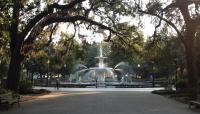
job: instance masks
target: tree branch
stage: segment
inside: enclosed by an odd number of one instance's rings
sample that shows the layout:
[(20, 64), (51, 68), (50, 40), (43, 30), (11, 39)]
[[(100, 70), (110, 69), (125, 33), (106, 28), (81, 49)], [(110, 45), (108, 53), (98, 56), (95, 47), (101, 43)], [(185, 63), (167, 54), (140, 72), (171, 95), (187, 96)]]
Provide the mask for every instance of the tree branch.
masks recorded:
[(34, 17), (35, 18), (31, 19), (24, 29), (24, 31), (23, 29), (20, 35), (23, 39), (24, 40), (25, 38), (31, 30), (40, 20), (46, 16), (51, 13), (53, 13), (53, 9), (58, 9), (67, 11), (68, 10), (72, 8), (79, 3), (83, 2), (84, 1), (86, 0), (73, 0), (72, 2), (66, 5), (60, 5), (57, 3), (52, 4), (47, 7), (47, 9), (42, 12)]
[(111, 28), (100, 23), (93, 20), (87, 18), (83, 16), (69, 16), (61, 12), (59, 13), (54, 13), (45, 17), (46, 18), (39, 23), (37, 25), (31, 32), (31, 33), (27, 38), (25, 41), (25, 43), (30, 44), (32, 44), (35, 39), (37, 35), (39, 35), (41, 31), (42, 31), (44, 27), (50, 24), (58, 22), (71, 22), (73, 23), (77, 21), (85, 21), (86, 23), (90, 23), (90, 24), (98, 26), (99, 28), (108, 30), (112, 32), (113, 33), (118, 33), (112, 29)]
[(176, 8), (177, 6), (177, 4), (176, 3), (172, 3), (170, 4), (163, 9), (162, 11), (166, 11), (172, 8)]
[(68, 35), (64, 35), (69, 39), (65, 40), (66, 41), (62, 44), (64, 44), (64, 46), (66, 46), (68, 41), (69, 41), (73, 40), (77, 32), (76, 28), (76, 24), (74, 22), (73, 26), (74, 24), (74, 34), (73, 35), (69, 37)]
[(186, 25), (191, 22), (192, 19), (191, 19), (188, 7), (189, 3), (188, 0), (176, 0), (176, 3), (181, 12), (184, 19), (186, 23)]
[[(158, 29), (161, 25), (162, 20), (163, 19), (159, 18), (160, 19), (158, 25), (155, 26), (154, 35), (153, 34), (154, 38), (157, 36), (157, 27)], [(161, 16), (162, 18), (163, 16), (163, 11)]]
[(175, 25), (175, 24), (170, 21), (169, 21), (165, 18), (164, 18), (161, 16), (156, 14), (152, 14), (152, 13), (141, 10), (138, 10), (139, 12), (150, 15), (157, 17), (160, 19), (164, 21), (169, 25), (177, 32), (178, 36), (178, 38), (180, 38), (183, 43), (186, 44), (186, 41), (185, 43), (184, 38), (182, 34)]
[(57, 23), (52, 27), (51, 32), (49, 38), (49, 40), (46, 45), (47, 46), (49, 46), (52, 41), (52, 36), (54, 32), (55, 31), (57, 26), (58, 26), (58, 23)]

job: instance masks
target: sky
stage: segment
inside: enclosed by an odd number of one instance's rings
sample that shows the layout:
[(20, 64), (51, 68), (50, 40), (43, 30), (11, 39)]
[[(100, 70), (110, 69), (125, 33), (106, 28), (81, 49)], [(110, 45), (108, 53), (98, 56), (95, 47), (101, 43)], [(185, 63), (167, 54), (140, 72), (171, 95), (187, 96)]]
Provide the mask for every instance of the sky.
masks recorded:
[[(153, 33), (155, 28), (153, 24), (151, 24), (151, 20), (150, 17), (146, 16), (142, 17), (143, 28), (140, 29), (140, 31), (142, 31), (144, 35), (144, 39), (147, 39), (148, 36), (152, 36)], [(82, 35), (88, 36), (86, 38), (88, 42), (100, 42), (104, 40), (102, 39), (104, 39), (102, 34), (93, 33), (92, 31), (88, 30), (85, 29), (87, 28), (81, 27), (79, 32), (80, 32), (81, 36)], [(72, 33), (73, 35), (74, 30), (73, 26), (71, 26), (67, 28), (67, 24), (63, 23), (61, 24), (60, 25), (60, 30), (58, 31), (62, 32), (60, 31), (67, 33)], [(123, 22), (127, 22), (137, 25), (137, 21), (135, 19), (128, 17), (123, 17), (123, 19), (119, 21), (122, 23)], [(60, 36), (61, 35), (57, 34), (55, 36), (55, 40), (58, 40)], [(76, 39), (79, 43), (80, 41), (80, 39), (78, 39), (78, 35), (76, 35), (77, 38)], [(95, 21), (99, 22), (97, 21), (101, 20), (95, 17)], [(144, 2), (148, 2), (148, 0), (144, 0)], [(86, 6), (87, 8), (87, 4), (86, 2)]]
[[(144, 39), (147, 39), (148, 37), (153, 35), (154, 31), (155, 28), (153, 24), (151, 24), (151, 20), (150, 18), (146, 16), (147, 17), (143, 17), (142, 20), (143, 26), (144, 24), (143, 28), (139, 29), (143, 32), (144, 36)], [(86, 37), (87, 41), (91, 43), (92, 42), (102, 42), (104, 38), (102, 34), (94, 33), (92, 31), (88, 30), (85, 28), (80, 28), (80, 34), (83, 35), (87, 36), (89, 37)], [(63, 23), (61, 24), (60, 25), (60, 32), (63, 31), (61, 32), (69, 33), (73, 33), (74, 31), (73, 27), (68, 27), (70, 28), (65, 27), (68, 25)], [(131, 24), (131, 18), (126, 18), (122, 19), (125, 20), (122, 22), (130, 22)], [(81, 40), (77, 38), (75, 39), (79, 41), (78, 42)], [(59, 35), (55, 37), (60, 37)], [(78, 37), (77, 34), (76, 37)]]
[[(144, 37), (144, 39), (147, 39), (148, 37), (153, 35), (155, 27), (154, 26), (151, 22), (151, 18), (147, 16), (143, 16), (142, 18), (143, 28), (140, 29), (141, 32), (142, 30)], [(104, 40), (102, 39), (104, 39), (102, 34), (93, 33), (92, 31), (87, 30), (84, 28), (80, 28), (80, 31), (79, 31), (81, 35), (89, 36), (86, 38), (88, 42), (100, 42)], [(69, 34), (69, 33), (73, 34), (74, 30), (72, 26), (67, 28), (67, 24), (63, 23), (60, 24), (60, 28), (59, 30), (54, 36), (54, 41), (57, 42), (60, 38), (60, 33), (61, 31)], [(129, 22), (134, 24), (137, 25), (137, 21), (136, 20), (129, 17), (123, 17), (122, 21), (120, 22)], [(148, 0), (140, 0), (145, 4), (149, 2), (149, 0)], [(170, 3), (171, 0), (164, 0), (161, 2)], [(41, 2), (42, 5), (41, 10), (43, 10), (45, 6), (45, 4)], [(80, 39), (78, 39), (78, 35), (76, 35), (76, 39), (79, 43), (80, 41)], [(62, 4), (63, 2), (63, 0), (60, 0), (59, 4)], [(89, 6), (87, 4), (87, 0), (85, 3), (85, 7)], [(95, 17), (95, 21), (99, 21), (99, 19)]]

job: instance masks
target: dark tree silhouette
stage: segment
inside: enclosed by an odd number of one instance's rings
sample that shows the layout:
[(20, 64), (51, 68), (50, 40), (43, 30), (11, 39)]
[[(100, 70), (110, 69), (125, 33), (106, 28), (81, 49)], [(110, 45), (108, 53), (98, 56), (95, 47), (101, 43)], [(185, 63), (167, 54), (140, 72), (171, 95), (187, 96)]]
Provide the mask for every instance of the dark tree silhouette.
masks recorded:
[[(8, 5), (12, 12), (10, 16), (12, 20), (9, 24), (10, 44), (10, 49), (11, 55), (9, 68), (7, 80), (6, 84), (8, 89), (16, 91), (18, 90), (19, 81), (20, 77), (21, 64), (24, 59), (31, 49), (34, 42), (39, 34), (44, 30), (46, 26), (52, 25), (54, 23), (65, 22), (74, 24), (75, 27), (79, 27), (80, 23), (84, 25), (89, 29), (96, 31), (104, 29), (110, 31), (110, 35), (109, 35), (107, 40), (111, 39), (111, 34), (120, 35), (120, 34), (114, 26), (117, 22), (118, 15), (126, 15), (129, 9), (128, 4), (119, 0), (89, 0), (88, 3), (89, 8), (84, 6), (83, 3), (88, 1), (84, 0), (70, 0), (64, 5), (58, 4), (59, 0), (56, 3), (56, 0), (52, 3), (49, 3), (45, 9), (41, 11), (40, 2), (35, 2), (31, 5), (29, 0), (11, 0), (10, 5)], [(101, 18), (100, 22), (95, 21), (93, 17), (90, 16), (90, 12), (97, 16)], [(36, 11), (32, 10), (35, 9)], [(51, 36), (50, 39), (51, 42)]]
[[(140, 5), (137, 0), (138, 11), (139, 13), (146, 14), (156, 17), (158, 21), (158, 25), (154, 28), (157, 30), (158, 26), (159, 28), (163, 20), (166, 24), (166, 26), (170, 26), (171, 27), (175, 30), (177, 34), (179, 39), (181, 40), (184, 45), (187, 64), (188, 80), (189, 81), (188, 86), (188, 93), (190, 97), (190, 98), (194, 99), (197, 97), (197, 93), (198, 87), (197, 82), (198, 76), (196, 62), (196, 53), (195, 46), (197, 42), (196, 40), (197, 40), (195, 35), (198, 31), (197, 30), (200, 25), (200, 10), (199, 12), (200, 6), (200, 1), (198, 0), (175, 0), (171, 1), (171, 3), (164, 7), (163, 3), (162, 2), (164, 1), (151, 0), (147, 5), (147, 6), (146, 10), (143, 10), (140, 6), (142, 5)], [(154, 36), (156, 37), (156, 32), (158, 32), (156, 30)]]

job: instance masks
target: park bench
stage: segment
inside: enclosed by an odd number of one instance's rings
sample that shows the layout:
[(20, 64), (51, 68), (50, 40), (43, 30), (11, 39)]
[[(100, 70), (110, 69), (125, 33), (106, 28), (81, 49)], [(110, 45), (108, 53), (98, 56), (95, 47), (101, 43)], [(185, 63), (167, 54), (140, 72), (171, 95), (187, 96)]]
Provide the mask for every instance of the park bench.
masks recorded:
[(13, 104), (17, 103), (19, 108), (20, 105), (19, 101), (20, 99), (20, 98), (19, 94), (17, 94), (12, 92), (8, 92), (4, 94), (0, 94), (0, 106), (3, 107), (4, 107), (8, 110), (9, 107), (15, 105)]
[(189, 101), (189, 108), (192, 108), (192, 106), (199, 107), (200, 107), (200, 95), (198, 95), (197, 98), (197, 100), (193, 100)]

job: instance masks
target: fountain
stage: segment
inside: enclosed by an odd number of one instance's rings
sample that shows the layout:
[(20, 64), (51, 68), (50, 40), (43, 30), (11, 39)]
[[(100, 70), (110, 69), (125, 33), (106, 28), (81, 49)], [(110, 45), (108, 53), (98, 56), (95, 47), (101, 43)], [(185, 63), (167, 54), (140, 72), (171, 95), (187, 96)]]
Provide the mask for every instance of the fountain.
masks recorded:
[(95, 57), (96, 60), (97, 58), (97, 67), (93, 67), (87, 68), (86, 66), (79, 64), (76, 67), (76, 71), (74, 75), (73, 76), (77, 80), (74, 82), (81, 84), (95, 84), (99, 86), (113, 85), (114, 84), (124, 83), (125, 79), (127, 82), (128, 78), (128, 75), (125, 73), (124, 68), (120, 68), (121, 66), (125, 67), (129, 67), (125, 62), (121, 62), (114, 67), (115, 68), (107, 67), (105, 60), (108, 58), (103, 56), (103, 52), (102, 43), (100, 43), (99, 46), (99, 56)]
[(150, 87), (152, 86), (152, 82), (138, 78), (139, 79), (135, 78), (136, 74), (133, 72), (133, 68), (127, 63), (125, 62), (121, 62), (116, 65), (112, 68), (107, 66), (106, 61), (107, 57), (104, 56), (103, 51), (102, 45), (100, 42), (99, 47), (99, 56), (98, 56), (94, 58), (98, 61), (96, 67), (89, 67), (89, 68), (81, 64), (77, 64), (74, 69), (73, 71), (74, 73), (70, 75), (70, 79), (68, 80), (71, 82), (64, 82), (60, 83), (62, 86), (67, 87), (86, 87), (90, 86), (95, 87), (93, 86), (100, 87), (110, 87), (123, 88), (142, 87)]

